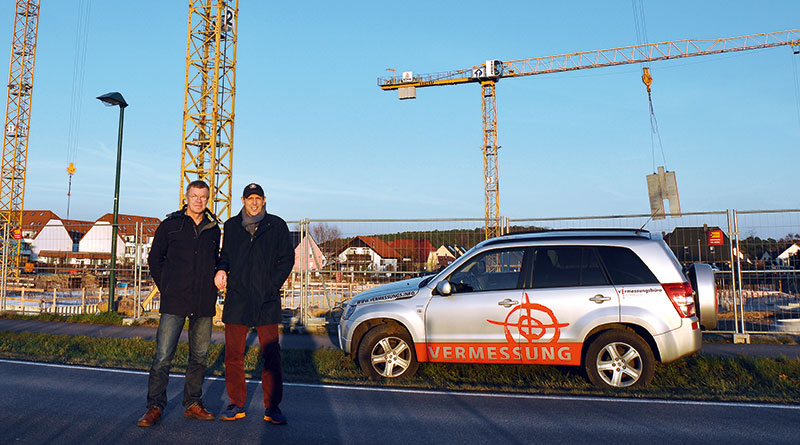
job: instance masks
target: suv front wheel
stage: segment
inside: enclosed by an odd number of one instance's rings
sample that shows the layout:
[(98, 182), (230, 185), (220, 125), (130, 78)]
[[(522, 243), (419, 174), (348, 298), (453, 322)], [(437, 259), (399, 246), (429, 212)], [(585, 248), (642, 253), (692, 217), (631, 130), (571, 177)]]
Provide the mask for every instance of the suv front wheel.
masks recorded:
[(602, 333), (588, 347), (585, 358), (584, 369), (591, 383), (597, 386), (611, 388), (626, 388), (647, 385), (653, 377), (655, 360), (652, 351), (647, 342), (633, 332), (621, 330), (613, 330)]
[(393, 378), (411, 376), (416, 372), (418, 365), (412, 341), (406, 331), (399, 326), (384, 324), (375, 327), (369, 330), (364, 337), (358, 349), (358, 363), (364, 373), (370, 378)]

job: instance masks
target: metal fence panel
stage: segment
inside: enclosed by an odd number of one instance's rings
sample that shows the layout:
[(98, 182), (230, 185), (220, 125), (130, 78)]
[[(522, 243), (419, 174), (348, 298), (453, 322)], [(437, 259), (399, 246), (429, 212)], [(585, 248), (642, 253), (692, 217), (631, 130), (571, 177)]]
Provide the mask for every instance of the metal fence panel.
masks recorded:
[[(547, 229), (588, 228), (643, 228), (664, 239), (681, 263), (705, 262), (714, 265), (718, 292), (720, 321), (717, 331), (739, 333), (800, 333), (800, 210), (788, 210), (695, 212), (654, 220), (647, 214), (574, 217), (504, 219), (504, 231), (508, 233)], [(485, 238), (483, 218), (441, 219), (301, 220), (288, 222), (296, 248), (296, 267), (282, 289), (286, 323), (302, 324), (330, 321), (330, 314), (359, 292), (384, 283), (436, 272)], [(23, 227), (23, 251), (25, 255), (18, 273), (11, 273), (2, 283), (2, 310), (47, 311), (54, 310), (58, 312), (102, 310), (107, 299), (111, 235), (111, 225), (98, 223), (63, 223), (51, 221)], [(159, 310), (159, 297), (149, 273), (147, 259), (156, 225), (120, 221), (117, 269), (119, 308), (135, 318)], [(83, 295), (81, 303), (76, 303), (77, 294)]]

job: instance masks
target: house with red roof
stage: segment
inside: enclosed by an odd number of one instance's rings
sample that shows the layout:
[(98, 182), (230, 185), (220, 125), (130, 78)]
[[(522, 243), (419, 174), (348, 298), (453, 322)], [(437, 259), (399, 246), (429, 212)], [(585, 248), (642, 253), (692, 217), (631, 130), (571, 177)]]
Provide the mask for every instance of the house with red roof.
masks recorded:
[(389, 242), (389, 245), (402, 256), (400, 270), (409, 271), (421, 271), (426, 267), (426, 263), (430, 260), (431, 254), (435, 254), (436, 250), (432, 244), (426, 239), (400, 239)]
[[(63, 220), (51, 210), (24, 210), (22, 214), (22, 234), (26, 244), (30, 245), (29, 260), (50, 264), (97, 265), (106, 262), (110, 259), (112, 213), (108, 213), (95, 221)], [(117, 242), (118, 259), (135, 260), (137, 240), (143, 244), (143, 249), (139, 252), (142, 263), (146, 260), (155, 230), (160, 221), (156, 218), (130, 215), (119, 215), (119, 226)]]
[[(74, 265), (83, 264), (87, 265), (91, 264), (98, 265), (111, 259), (109, 254), (89, 254), (79, 252), (79, 241), (93, 225), (93, 221), (67, 220), (57, 219), (48, 224), (56, 231), (59, 238), (58, 244), (49, 241), (49, 237), (44, 230), (34, 241), (34, 245), (38, 248), (37, 257), (38, 262), (49, 264), (63, 264)], [(68, 236), (68, 241), (63, 239), (64, 232)]]
[(376, 237), (364, 236), (357, 236), (351, 240), (339, 250), (336, 254), (339, 263), (344, 270), (361, 270), (392, 271), (397, 270), (398, 264), (404, 257), (399, 253), (388, 243)]
[[(141, 244), (144, 248), (139, 253), (139, 260), (141, 264), (145, 263), (151, 247), (156, 228), (161, 221), (157, 218), (123, 214), (118, 214), (117, 250), (116, 255), (118, 260), (136, 261), (137, 256), (136, 247)], [(107, 213), (98, 219), (79, 241), (79, 251), (89, 253), (104, 253), (110, 255), (111, 247), (113, 214)]]
[(72, 251), (73, 246), (72, 241), (60, 218), (54, 212), (47, 210), (24, 210), (22, 213), (22, 221), (21, 230), (23, 239), (27, 241), (31, 247), (30, 259), (36, 262), (41, 251)]

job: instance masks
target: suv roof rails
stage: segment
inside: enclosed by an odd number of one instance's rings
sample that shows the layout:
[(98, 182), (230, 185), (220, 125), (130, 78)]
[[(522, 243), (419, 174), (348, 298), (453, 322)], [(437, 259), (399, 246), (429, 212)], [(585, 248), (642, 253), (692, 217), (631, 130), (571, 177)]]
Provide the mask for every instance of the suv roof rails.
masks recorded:
[(632, 232), (638, 235), (650, 235), (650, 231), (638, 228), (567, 228), (565, 229), (546, 229), (522, 231), (510, 233), (506, 235), (515, 235), (538, 234), (557, 232), (567, 232), (571, 233), (588, 232), (598, 232), (619, 233), (621, 232), (628, 233)]

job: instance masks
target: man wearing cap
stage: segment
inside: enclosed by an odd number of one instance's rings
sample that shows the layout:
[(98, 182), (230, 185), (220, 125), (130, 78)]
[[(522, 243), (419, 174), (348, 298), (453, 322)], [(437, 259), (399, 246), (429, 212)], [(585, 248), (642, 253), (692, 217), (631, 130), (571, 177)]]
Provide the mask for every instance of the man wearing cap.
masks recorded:
[(287, 225), (280, 217), (266, 213), (264, 193), (260, 185), (253, 183), (244, 188), (242, 199), (243, 210), (224, 224), (223, 244), (215, 280), (216, 286), (221, 290), (228, 286), (222, 315), (225, 326), (225, 381), (230, 403), (220, 416), (220, 420), (235, 420), (244, 418), (247, 394), (243, 365), (247, 334), (250, 327), (256, 327), (263, 360), (262, 383), (265, 411), (264, 420), (276, 424), (284, 424), (288, 421), (279, 408), (282, 397), (282, 375), (279, 340), (279, 324), (281, 320), (280, 289), (292, 270), (294, 263), (294, 250)]

